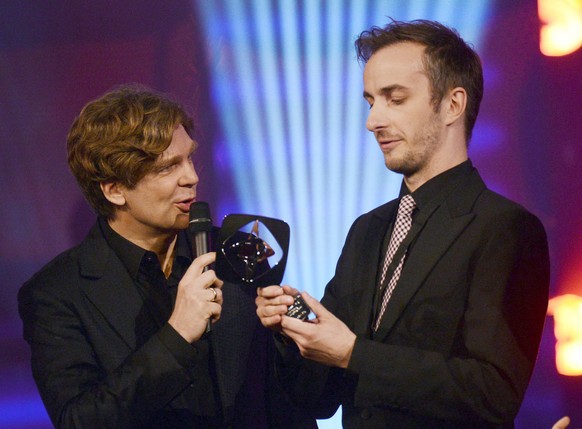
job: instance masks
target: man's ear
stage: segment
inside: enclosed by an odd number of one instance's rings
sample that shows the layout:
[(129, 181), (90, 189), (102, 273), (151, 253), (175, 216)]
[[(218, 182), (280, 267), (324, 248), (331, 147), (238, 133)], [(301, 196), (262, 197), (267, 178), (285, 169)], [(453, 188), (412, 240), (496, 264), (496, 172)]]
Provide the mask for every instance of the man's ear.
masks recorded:
[(123, 187), (116, 182), (108, 182), (106, 183), (100, 183), (100, 187), (106, 199), (113, 204), (120, 207), (126, 204), (126, 200), (123, 191)]
[(446, 105), (444, 106), (446, 109), (446, 125), (450, 125), (462, 117), (465, 112), (466, 108), (467, 100), (467, 94), (465, 89), (461, 87), (456, 87), (449, 92), (449, 95), (446, 99)]

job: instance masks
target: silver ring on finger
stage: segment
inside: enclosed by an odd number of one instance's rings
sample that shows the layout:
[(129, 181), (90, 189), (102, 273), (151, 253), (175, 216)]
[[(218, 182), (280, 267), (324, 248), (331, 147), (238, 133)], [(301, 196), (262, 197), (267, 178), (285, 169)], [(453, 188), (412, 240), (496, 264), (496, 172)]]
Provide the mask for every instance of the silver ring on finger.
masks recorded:
[(209, 301), (212, 302), (216, 302), (217, 298), (217, 293), (215, 289), (211, 287), (211, 288), (208, 289), (213, 292), (213, 296), (211, 300)]

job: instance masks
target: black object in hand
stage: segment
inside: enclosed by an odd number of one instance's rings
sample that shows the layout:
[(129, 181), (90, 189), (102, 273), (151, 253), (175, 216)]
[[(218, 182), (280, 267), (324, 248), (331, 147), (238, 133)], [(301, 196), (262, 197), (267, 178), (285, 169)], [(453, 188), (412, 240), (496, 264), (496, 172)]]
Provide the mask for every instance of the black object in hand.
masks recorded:
[(294, 303), (288, 307), (287, 316), (293, 317), (302, 320), (306, 320), (309, 315), (311, 310), (303, 298), (299, 294), (295, 296)]

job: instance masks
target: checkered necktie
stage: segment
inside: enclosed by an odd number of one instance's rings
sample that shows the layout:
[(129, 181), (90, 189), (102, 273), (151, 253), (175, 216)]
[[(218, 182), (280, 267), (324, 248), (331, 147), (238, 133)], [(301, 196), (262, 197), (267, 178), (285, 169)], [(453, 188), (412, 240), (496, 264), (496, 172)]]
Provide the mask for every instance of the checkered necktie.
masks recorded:
[[(397, 250), (411, 228), (412, 220), (411, 214), (416, 206), (415, 202), (411, 195), (406, 195), (400, 200), (396, 221), (390, 240), (385, 259), (383, 264), (380, 285), (383, 285), (386, 279), (387, 271)], [(379, 325), (395, 286), (400, 276), (404, 260), (406, 255), (404, 253), (390, 280), (382, 298), (381, 307), (377, 318), (373, 327), (374, 331), (378, 330)]]

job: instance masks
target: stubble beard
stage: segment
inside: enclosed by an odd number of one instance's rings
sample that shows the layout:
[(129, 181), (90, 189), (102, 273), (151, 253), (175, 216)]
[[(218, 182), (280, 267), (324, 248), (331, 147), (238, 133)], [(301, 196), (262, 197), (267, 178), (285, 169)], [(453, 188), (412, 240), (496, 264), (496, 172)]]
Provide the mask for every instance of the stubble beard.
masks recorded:
[(402, 156), (395, 156), (391, 151), (384, 154), (386, 167), (393, 172), (401, 174), (407, 177), (411, 177), (426, 169), (433, 157), (439, 145), (438, 128), (439, 124), (437, 120), (437, 115), (434, 115), (425, 125), (418, 134), (411, 140), (405, 140), (404, 152)]

